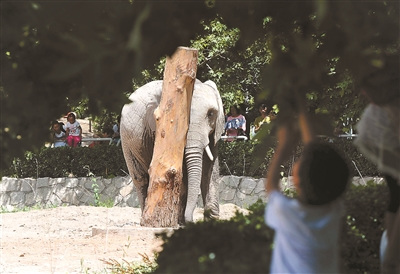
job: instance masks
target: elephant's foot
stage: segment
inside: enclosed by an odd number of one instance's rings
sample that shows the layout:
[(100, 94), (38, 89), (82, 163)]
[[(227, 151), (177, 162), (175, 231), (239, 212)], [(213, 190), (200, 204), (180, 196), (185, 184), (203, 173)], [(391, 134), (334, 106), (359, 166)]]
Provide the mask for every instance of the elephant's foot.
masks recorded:
[(219, 208), (220, 207), (216, 208), (205, 207), (204, 212), (204, 220), (218, 220), (220, 217), (219, 212)]
[(138, 199), (141, 209), (142, 215), (145, 207), (145, 203), (147, 196), (147, 192), (148, 184), (146, 181), (145, 183), (134, 181), (135, 183), (136, 190)]

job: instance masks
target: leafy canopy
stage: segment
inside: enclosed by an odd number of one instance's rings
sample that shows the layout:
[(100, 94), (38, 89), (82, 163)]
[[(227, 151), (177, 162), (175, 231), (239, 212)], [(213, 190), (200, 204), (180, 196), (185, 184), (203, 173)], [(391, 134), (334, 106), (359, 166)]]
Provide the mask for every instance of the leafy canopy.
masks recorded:
[[(280, 118), (277, 122), (284, 122), (293, 118), (297, 109), (294, 93), (306, 98), (311, 112), (329, 114), (327, 120), (348, 120), (337, 114), (345, 113), (348, 117), (356, 119), (365, 103), (358, 95), (359, 84), (372, 73), (381, 70), (392, 71), (398, 61), (399, 39), (399, 9), (396, 1), (236, 1), (120, 1), (116, 2), (66, 1), (7, 1), (0, 4), (2, 23), (0, 98), (1, 102), (0, 134), (1, 138), (1, 170), (9, 165), (14, 156), (20, 155), (26, 150), (38, 150), (48, 137), (49, 122), (70, 111), (70, 105), (85, 101), (88, 115), (97, 115), (106, 110), (119, 113), (122, 106), (127, 100), (126, 93), (132, 92), (132, 79), (139, 79), (144, 69), (153, 69), (161, 57), (172, 54), (177, 46), (197, 46), (201, 51), (198, 76), (214, 80), (220, 88), (226, 104), (244, 102), (248, 105), (267, 99), (279, 104)], [(398, 90), (398, 84), (385, 85), (390, 79), (382, 77), (371, 80), (379, 85), (368, 95), (381, 94), (381, 90)]]

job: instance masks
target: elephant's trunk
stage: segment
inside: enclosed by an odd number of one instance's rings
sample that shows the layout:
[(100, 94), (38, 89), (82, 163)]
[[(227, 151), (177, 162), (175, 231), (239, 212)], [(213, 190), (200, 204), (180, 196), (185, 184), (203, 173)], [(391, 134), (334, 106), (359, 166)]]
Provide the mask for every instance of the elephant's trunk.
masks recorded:
[(188, 194), (186, 207), (185, 212), (185, 222), (193, 222), (193, 213), (197, 203), (198, 198), (200, 194), (200, 188), (202, 173), (202, 167), (203, 149), (199, 148), (187, 148), (185, 152), (185, 156), (188, 174), (188, 190), (187, 194)]

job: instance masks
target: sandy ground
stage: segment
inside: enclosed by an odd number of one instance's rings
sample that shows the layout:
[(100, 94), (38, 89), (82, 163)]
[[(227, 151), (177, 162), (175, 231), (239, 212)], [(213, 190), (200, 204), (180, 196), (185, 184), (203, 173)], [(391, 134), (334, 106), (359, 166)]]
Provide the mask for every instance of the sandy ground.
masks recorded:
[[(140, 227), (140, 208), (118, 207), (109, 208), (82, 206), (80, 207), (62, 207), (22, 212), (0, 214), (0, 273), (103, 273), (107, 266), (102, 260), (114, 259), (122, 263), (124, 259), (129, 262), (142, 262), (142, 253), (153, 258), (153, 251), (161, 251), (161, 240), (156, 238), (154, 233), (162, 229)], [(233, 216), (235, 211), (241, 209), (234, 204), (221, 205), (221, 218), (228, 219)], [(196, 221), (202, 219), (203, 209), (197, 208), (194, 215)]]

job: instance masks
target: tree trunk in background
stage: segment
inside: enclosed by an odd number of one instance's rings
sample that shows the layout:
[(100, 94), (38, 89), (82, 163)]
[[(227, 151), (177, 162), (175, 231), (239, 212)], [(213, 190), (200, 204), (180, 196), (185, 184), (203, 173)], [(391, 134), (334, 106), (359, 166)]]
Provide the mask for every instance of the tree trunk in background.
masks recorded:
[(196, 79), (198, 51), (195, 49), (179, 47), (171, 58), (167, 58), (165, 66), (161, 101), (159, 106), (154, 112), (156, 123), (156, 130), (155, 143), (152, 161), (149, 170), (149, 184), (148, 193), (140, 225), (154, 227), (176, 227), (183, 222), (184, 210), (186, 199), (186, 188), (183, 183), (183, 173), (182, 168), (184, 152), (189, 122), (190, 108), (195, 79)]

